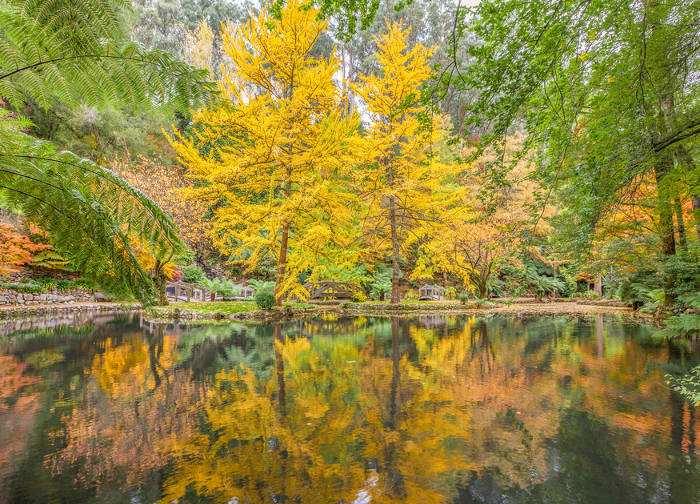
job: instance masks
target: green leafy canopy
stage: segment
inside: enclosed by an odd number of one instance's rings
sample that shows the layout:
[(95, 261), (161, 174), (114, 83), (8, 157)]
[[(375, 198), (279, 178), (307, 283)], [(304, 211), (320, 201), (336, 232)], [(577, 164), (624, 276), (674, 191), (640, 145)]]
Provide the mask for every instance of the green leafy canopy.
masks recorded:
[(213, 93), (213, 85), (206, 82), (206, 72), (192, 68), (164, 51), (147, 49), (124, 37), (122, 21), (129, 4), (119, 0), (6, 0), (0, 4), (0, 96), (5, 106), (0, 116), (0, 200), (42, 225), (49, 233), (56, 249), (77, 269), (107, 291), (148, 302), (153, 298), (153, 286), (148, 274), (141, 266), (132, 248), (134, 240), (145, 247), (159, 260), (168, 260), (183, 248), (172, 220), (143, 194), (109, 171), (26, 133), (31, 123), (16, 112), (30, 99), (46, 109), (60, 102), (72, 107), (80, 105), (102, 107), (108, 104), (143, 109), (158, 107), (185, 108), (193, 106)]

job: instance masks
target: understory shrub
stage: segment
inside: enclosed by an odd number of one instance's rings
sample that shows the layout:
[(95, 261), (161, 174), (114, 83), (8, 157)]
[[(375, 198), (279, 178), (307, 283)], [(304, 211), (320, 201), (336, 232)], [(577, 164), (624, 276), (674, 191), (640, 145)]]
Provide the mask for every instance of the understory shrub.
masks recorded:
[(392, 288), (392, 268), (385, 265), (379, 265), (372, 275), (372, 279), (368, 284), (370, 295), (373, 299), (379, 299), (390, 295)]
[(580, 295), (583, 299), (592, 300), (596, 300), (600, 299), (601, 295), (600, 297), (597, 292), (594, 290), (588, 290)]
[(275, 303), (275, 297), (273, 293), (269, 291), (263, 291), (256, 294), (254, 299), (256, 304), (258, 308), (265, 310), (270, 310), (274, 307)]
[(39, 279), (21, 283), (15, 282), (4, 282), (0, 279), (0, 288), (13, 290), (20, 293), (37, 294), (46, 293), (52, 290), (57, 290), (61, 292), (65, 292), (73, 290), (77, 288), (81, 288), (89, 290), (95, 290), (91, 282), (81, 278), (74, 280), (59, 280), (51, 278), (41, 278)]
[(235, 283), (231, 280), (227, 279), (217, 279), (219, 278), (209, 279), (205, 278), (197, 283), (211, 292), (217, 293), (226, 298), (231, 298), (236, 296), (240, 293), (242, 286)]
[(265, 292), (274, 292), (276, 282), (267, 280), (250, 279), (252, 280), (248, 280), (248, 285), (254, 289), (256, 293)]
[(185, 282), (189, 283), (198, 284), (206, 279), (206, 274), (198, 265), (194, 264), (183, 268), (182, 273), (183, 274), (182, 279)]
[(409, 289), (402, 298), (406, 301), (414, 301), (418, 300), (418, 294), (416, 290), (414, 289)]
[(534, 296), (540, 299), (546, 295), (553, 295), (556, 291), (557, 295), (568, 296), (573, 291), (571, 282), (564, 281), (560, 278), (555, 278), (539, 271), (537, 267), (532, 263), (526, 263), (522, 265), (508, 264), (503, 266), (500, 278), (494, 278), (489, 281), (489, 291), (492, 296), (501, 297), (509, 294), (515, 297), (525, 294)]
[(22, 283), (4, 282), (0, 282), (0, 289), (8, 289), (13, 290), (17, 292), (31, 294), (36, 294), (43, 293), (47, 292), (47, 289), (41, 285), (37, 283)]
[(367, 295), (362, 291), (358, 291), (353, 293), (351, 299), (353, 302), (358, 303), (363, 302), (367, 300)]

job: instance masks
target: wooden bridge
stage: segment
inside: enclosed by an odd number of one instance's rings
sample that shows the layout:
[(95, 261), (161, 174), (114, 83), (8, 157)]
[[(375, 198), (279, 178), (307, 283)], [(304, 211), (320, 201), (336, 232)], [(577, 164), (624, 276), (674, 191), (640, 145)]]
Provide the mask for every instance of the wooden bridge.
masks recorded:
[(207, 301), (222, 300), (221, 296), (213, 293), (206, 289), (200, 286), (180, 281), (170, 282), (169, 280), (166, 284), (166, 295), (169, 301), (174, 302), (187, 302), (194, 301), (198, 302)]
[(317, 282), (308, 282), (302, 286), (309, 292), (308, 300), (350, 300), (354, 294), (359, 291), (359, 287), (356, 285), (348, 282), (328, 281), (321, 281)]
[(446, 300), (446, 290), (443, 286), (426, 284), (419, 288), (419, 300)]

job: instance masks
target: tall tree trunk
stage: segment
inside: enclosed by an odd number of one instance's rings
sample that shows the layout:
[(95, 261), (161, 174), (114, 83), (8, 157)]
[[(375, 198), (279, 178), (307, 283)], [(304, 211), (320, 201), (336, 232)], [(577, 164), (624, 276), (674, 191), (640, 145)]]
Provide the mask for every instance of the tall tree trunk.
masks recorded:
[(676, 196), (673, 201), (674, 209), (676, 220), (676, 228), (678, 232), (678, 237), (679, 245), (682, 250), (687, 250), (687, 243), (686, 232), (683, 214), (683, 210), (681, 200), (679, 195)]
[(392, 253), (392, 283), (391, 304), (397, 304), (400, 299), (399, 291), (400, 269), (399, 259), (400, 261), (396, 216), (395, 204), (392, 196), (390, 213), (391, 227)]
[(694, 216), (696, 231), (698, 239), (698, 243), (700, 246), (700, 196), (693, 196), (692, 201), (693, 214)]
[(275, 302), (277, 306), (281, 306), (282, 302), (282, 295), (280, 291), (281, 285), (284, 279), (286, 268), (286, 259), (288, 243), (289, 224), (285, 223), (283, 227), (280, 247), (278, 267), (278, 273), (275, 288)]
[[(686, 173), (689, 173), (693, 171), (695, 167), (695, 163), (692, 157), (683, 145), (678, 145), (675, 150), (675, 155), (680, 165), (682, 165), (685, 169)], [(692, 205), (696, 231), (698, 239), (698, 244), (700, 244), (700, 194), (692, 193)], [(694, 191), (697, 191), (696, 187)]]
[(596, 293), (599, 297), (603, 297), (602, 281), (602, 277), (600, 274), (596, 276), (594, 285), (594, 289)]
[[(400, 267), (400, 262), (398, 228), (395, 196), (392, 195), (389, 199), (389, 213), (391, 232), (392, 254), (392, 283), (391, 304), (396, 304), (400, 301), (399, 288), (399, 282), (401, 274)], [(392, 168), (388, 162), (386, 167), (387, 173), (388, 186), (393, 189), (394, 185), (394, 173)]]
[(154, 287), (156, 288), (158, 305), (165, 306), (169, 304), (167, 299), (166, 286), (167, 279), (163, 271), (163, 264), (159, 261), (157, 259), (153, 268), (153, 279)]
[[(669, 181), (665, 178), (671, 169), (673, 161), (669, 153), (661, 152), (655, 164), (655, 177), (657, 184), (658, 216), (658, 232), (660, 236), (661, 244), (661, 251), (664, 256), (669, 257), (675, 255), (676, 251), (674, 234), (673, 211), (669, 187)], [(668, 306), (674, 301), (671, 291), (673, 288), (673, 279), (668, 276), (664, 287), (665, 295), (665, 299), (664, 304)]]

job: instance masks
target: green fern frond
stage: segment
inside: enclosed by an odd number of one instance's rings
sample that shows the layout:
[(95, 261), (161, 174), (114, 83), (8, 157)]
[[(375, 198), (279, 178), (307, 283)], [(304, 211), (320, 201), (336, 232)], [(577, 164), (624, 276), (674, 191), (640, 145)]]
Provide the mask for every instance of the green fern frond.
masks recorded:
[[(124, 9), (129, 8), (129, 3), (121, 0), (6, 0), (0, 4), (0, 99), (17, 111), (30, 99), (47, 108), (58, 102), (73, 106), (125, 105), (131, 108), (173, 107), (188, 108), (207, 98), (214, 91), (214, 85), (206, 82), (207, 72), (190, 67), (164, 51), (148, 49), (124, 39), (120, 25)], [(183, 248), (173, 221), (151, 200), (110, 171), (26, 133), (32, 125), (27, 119), (0, 109), (0, 196), (2, 201), (40, 223), (46, 229), (57, 252), (75, 268), (109, 292), (147, 302), (154, 298), (153, 285), (131, 247), (134, 240), (142, 244), (158, 259), (169, 259)]]

